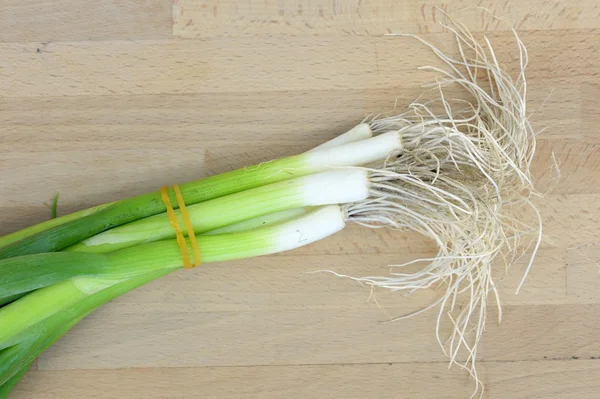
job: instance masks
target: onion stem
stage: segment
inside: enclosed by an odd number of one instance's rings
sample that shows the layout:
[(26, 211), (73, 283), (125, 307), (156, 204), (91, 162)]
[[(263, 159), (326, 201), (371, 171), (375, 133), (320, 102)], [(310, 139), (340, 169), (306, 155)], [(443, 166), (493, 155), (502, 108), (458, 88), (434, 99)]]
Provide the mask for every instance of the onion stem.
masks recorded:
[[(181, 254), (176, 240), (165, 240), (124, 249), (107, 254), (71, 254), (75, 255), (87, 255), (85, 261), (90, 271), (81, 273), (80, 261), (76, 259), (61, 265), (62, 281), (52, 281), (51, 285), (38, 289), (0, 309), (0, 349), (17, 344), (29, 335), (23, 331), (29, 331), (45, 319), (96, 294), (139, 275), (162, 271), (169, 272), (182, 268)], [(222, 261), (259, 256), (286, 251), (306, 245), (340, 231), (345, 225), (345, 217), (339, 205), (329, 205), (318, 209), (306, 215), (285, 223), (261, 228), (246, 232), (204, 236), (198, 236), (198, 244), (202, 251), (202, 258), (205, 263)], [(30, 255), (39, 264), (43, 264), (46, 258), (53, 258), (57, 253)], [(12, 274), (1, 269), (9, 260), (0, 261), (0, 269), (6, 280), (5, 286), (10, 287)], [(48, 274), (44, 273), (39, 276), (44, 279)], [(71, 269), (73, 277), (68, 278)], [(35, 276), (31, 276), (30, 281), (34, 280)]]
[[(199, 234), (272, 213), (301, 207), (348, 203), (366, 199), (369, 194), (369, 183), (367, 171), (358, 169), (340, 169), (315, 174), (260, 187), (199, 203), (186, 207), (195, 232)], [(175, 237), (175, 232), (170, 224), (166, 213), (162, 213), (114, 228), (94, 236), (66, 249), (66, 251), (105, 253), (139, 244)], [(176, 211), (179, 221), (179, 225), (183, 225), (180, 213)]]
[[(179, 185), (187, 205), (193, 204), (258, 187), (327, 170), (334, 167), (361, 165), (384, 159), (392, 152), (402, 149), (400, 137), (396, 132), (383, 134), (369, 139), (277, 160), (212, 176), (193, 182)], [(154, 192), (116, 202), (99, 211), (23, 238), (17, 241), (0, 248), (0, 259), (21, 255), (62, 250), (96, 234), (121, 225), (146, 217), (165, 212), (166, 208), (158, 192)], [(172, 193), (171, 203), (176, 203), (175, 197)]]

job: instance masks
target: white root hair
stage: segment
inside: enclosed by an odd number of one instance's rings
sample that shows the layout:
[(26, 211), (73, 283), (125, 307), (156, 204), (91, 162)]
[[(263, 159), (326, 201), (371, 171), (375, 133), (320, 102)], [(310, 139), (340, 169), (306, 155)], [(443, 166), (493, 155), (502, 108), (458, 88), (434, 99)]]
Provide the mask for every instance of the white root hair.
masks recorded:
[[(422, 311), (439, 306), (436, 330), (439, 344), (451, 362), (467, 370), (477, 383), (473, 395), (483, 395), (483, 385), (477, 374), (478, 345), (485, 329), (488, 300), (490, 294), (498, 309), (498, 320), (502, 316), (494, 271), (505, 271), (530, 248), (522, 249), (524, 239), (530, 236), (534, 247), (519, 290), (527, 275), (541, 241), (541, 218), (532, 200), (537, 195), (530, 172), (535, 146), (535, 134), (527, 116), (525, 71), (528, 61), (525, 47), (513, 29), (519, 53), (520, 69), (515, 80), (501, 66), (489, 40), (484, 37), (484, 45), (478, 43), (464, 25), (450, 19), (451, 23), (445, 26), (454, 34), (460, 57), (452, 58), (418, 37), (414, 36), (432, 50), (446, 64), (444, 68), (429, 66), (423, 68), (442, 75), (431, 87), (436, 95), (433, 100), (412, 102), (405, 113), (394, 116), (379, 116), (368, 121), (374, 132), (399, 131), (404, 147), (402, 153), (392, 154), (383, 165), (370, 169), (372, 185), (370, 199), (345, 206), (348, 220), (369, 227), (389, 227), (417, 232), (433, 240), (439, 249), (435, 257), (392, 266), (392, 270), (388, 276), (349, 277), (365, 284), (409, 293), (433, 287), (445, 287), (440, 298)], [(539, 225), (531, 228), (517, 219), (518, 211), (527, 207), (533, 209)], [(455, 100), (446, 98), (447, 88), (452, 86), (465, 92), (471, 100)], [(448, 337), (441, 337), (441, 324), (449, 321), (452, 331)], [(416, 272), (406, 271), (406, 266), (424, 262), (424, 267)], [(493, 267), (498, 263), (504, 263), (504, 268)], [(421, 311), (395, 319), (413, 316)]]

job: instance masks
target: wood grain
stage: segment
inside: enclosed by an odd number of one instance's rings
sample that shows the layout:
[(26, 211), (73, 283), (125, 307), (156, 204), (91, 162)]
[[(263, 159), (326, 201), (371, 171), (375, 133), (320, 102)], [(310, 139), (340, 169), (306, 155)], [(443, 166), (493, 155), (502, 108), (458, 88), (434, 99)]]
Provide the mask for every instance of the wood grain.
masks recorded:
[(172, 34), (169, 2), (160, 0), (143, 1), (137, 0), (113, 0), (98, 2), (93, 1), (63, 0), (52, 1), (32, 0), (24, 2), (17, 0), (3, 0), (0, 12), (0, 42), (41, 42), (40, 51), (44, 49), (50, 42), (70, 40), (80, 41), (85, 40), (132, 40), (154, 38), (168, 38)]
[[(303, 38), (266, 38), (259, 41), (252, 38), (218, 38), (207, 40), (169, 40), (66, 42), (50, 43), (43, 50), (35, 43), (0, 43), (4, 77), (3, 97), (13, 97), (158, 94), (231, 93), (243, 94), (256, 92), (369, 89), (388, 89), (392, 86), (416, 88), (436, 77), (430, 72), (416, 68), (425, 65), (440, 65), (434, 54), (415, 39), (408, 37), (309, 37)], [(558, 41), (560, 34), (555, 31), (523, 32), (522, 39), (528, 46), (530, 63), (541, 67), (529, 71), (528, 77), (533, 81), (543, 80), (547, 98), (552, 87), (547, 86), (546, 76), (552, 71), (552, 83), (559, 79), (572, 79), (579, 83), (590, 83), (598, 76), (594, 59), (584, 55), (600, 51), (595, 31), (573, 30), (569, 42)], [(498, 32), (489, 35), (495, 44), (496, 56), (515, 66), (518, 55), (512, 32)], [(454, 51), (454, 39), (451, 33), (436, 33), (422, 36), (446, 51)]]
[[(44, 371), (34, 371), (25, 376), (23, 387), (15, 397), (42, 397), (55, 399), (73, 396), (89, 396), (88, 380), (95, 379), (103, 398), (142, 397), (165, 398), (194, 398), (201, 396), (236, 399), (252, 397), (272, 399), (284, 397), (298, 399), (313, 396), (321, 398), (346, 398), (359, 399), (376, 396), (383, 399), (402, 397), (414, 398), (429, 397), (448, 399), (467, 397), (472, 394), (459, 372), (449, 372), (445, 363), (410, 363), (406, 364), (375, 364), (312, 366), (278, 366), (178, 368), (160, 368), (108, 370)], [(486, 398), (545, 398), (564, 399), (594, 397), (589, 394), (599, 389), (597, 377), (600, 365), (596, 360), (574, 360), (483, 362), (481, 367), (484, 380), (488, 387)]]
[[(394, 101), (401, 109), (423, 92), (421, 85), (436, 77), (416, 67), (438, 63), (432, 53), (412, 38), (381, 36), (390, 32), (418, 33), (451, 54), (457, 51), (452, 37), (440, 24), (443, 9), (452, 12), (472, 7), (456, 15), (476, 32), (488, 31), (499, 58), (511, 69), (519, 56), (506, 24), (477, 7), (484, 7), (514, 22), (529, 52), (528, 104), (534, 126), (540, 132), (534, 170), (540, 188), (554, 190), (538, 202), (544, 221), (545, 242), (522, 293), (513, 294), (524, 271), (523, 262), (507, 272), (500, 285), (504, 320), (498, 326), (496, 309), (490, 310), (487, 330), (479, 352), (479, 374), (486, 385), (485, 398), (597, 398), (600, 369), (600, 268), (600, 108), (597, 101), (600, 90), (600, 5), (594, 0), (515, 2), (497, 0), (444, 2), (436, 0), (288, 1), (58, 1), (52, 2), (7, 0), (0, 7), (0, 235), (49, 218), (51, 197), (60, 191), (59, 214), (153, 190), (166, 183), (181, 182), (302, 151), (336, 136), (372, 113), (393, 112)], [(311, 246), (275, 256), (206, 265), (198, 270), (177, 272), (112, 301), (87, 318), (41, 356), (14, 393), (13, 398), (306, 398), (468, 398), (474, 386), (463, 372), (449, 369), (434, 335), (435, 311), (391, 324), (390, 319), (421, 308), (438, 298), (434, 290), (406, 296), (383, 290), (372, 291), (353, 281), (314, 271), (325, 269), (355, 276), (388, 273), (388, 266), (433, 253), (433, 244), (415, 235), (349, 226), (345, 231)], [(560, 164), (561, 180), (548, 165), (553, 158)]]
[[(460, 11), (460, 19), (473, 31), (488, 31), (509, 30), (509, 25), (492, 14), (501, 16), (521, 30), (576, 29), (597, 28), (597, 19), (600, 15), (600, 6), (593, 0), (578, 0), (566, 2), (555, 0), (536, 2), (516, 2), (487, 0), (477, 1), (461, 0), (449, 2), (440, 0), (429, 1), (413, 0), (398, 2), (391, 0), (364, 0), (356, 2), (319, 0), (313, 1), (293, 0), (284, 2), (270, 1), (265, 2), (220, 0), (216, 1), (176, 0), (173, 11), (175, 35), (188, 38), (258, 36), (305, 36), (309, 35), (328, 36), (346, 36), (350, 35), (373, 36), (394, 32), (417, 33), (438, 32), (444, 29), (439, 23), (444, 20), (444, 13)], [(482, 14), (481, 9), (490, 10)]]

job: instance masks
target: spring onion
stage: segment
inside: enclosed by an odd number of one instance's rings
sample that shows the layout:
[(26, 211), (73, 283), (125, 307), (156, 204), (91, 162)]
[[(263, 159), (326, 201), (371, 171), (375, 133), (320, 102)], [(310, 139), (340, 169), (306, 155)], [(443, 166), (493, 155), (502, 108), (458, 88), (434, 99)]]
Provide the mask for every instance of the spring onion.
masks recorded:
[[(339, 146), (306, 153), (224, 173), (181, 185), (182, 194), (188, 204), (193, 204), (273, 183), (326, 170), (331, 168), (371, 163), (384, 158), (391, 152), (402, 148), (400, 137), (395, 131), (358, 142), (352, 142)], [(56, 251), (75, 244), (88, 237), (117, 226), (160, 213), (165, 212), (166, 208), (159, 193), (151, 193), (119, 201), (93, 213), (27, 236), (0, 248), (0, 259), (15, 256), (43, 252)], [(174, 195), (170, 201), (176, 202)]]
[[(188, 206), (187, 211), (196, 233), (202, 233), (231, 225), (249, 219), (281, 211), (302, 207), (325, 205), (359, 201), (367, 198), (369, 194), (369, 186), (368, 173), (363, 170), (347, 170), (343, 169), (324, 172), (271, 184)], [(105, 231), (66, 249), (68, 251), (93, 252), (108, 252), (134, 245), (174, 237), (175, 233), (169, 223), (166, 213), (162, 213)], [(181, 213), (176, 212), (182, 226)]]
[[(533, 231), (533, 252), (523, 278), (528, 272), (541, 239), (541, 223), (536, 230), (515, 217), (526, 206), (536, 211), (531, 199), (537, 195), (529, 172), (535, 148), (535, 135), (527, 117), (525, 102), (527, 52), (516, 34), (521, 69), (515, 81), (502, 69), (488, 40), (484, 48), (459, 24), (452, 31), (457, 39), (460, 57), (451, 58), (424, 41), (445, 64), (447, 68), (428, 67), (443, 76), (432, 85), (435, 98), (413, 102), (404, 113), (370, 119), (340, 137), (306, 153), (245, 168), (181, 185), (189, 220), (182, 211), (164, 215), (171, 210), (156, 192), (131, 198), (47, 222), (0, 239), (0, 274), (4, 278), (0, 290), (0, 317), (0, 398), (8, 393), (39, 354), (86, 315), (117, 296), (184, 267), (183, 257), (192, 257), (195, 238), (204, 263), (260, 256), (291, 250), (325, 238), (354, 223), (371, 229), (385, 227), (422, 234), (436, 244), (439, 252), (433, 257), (393, 266), (390, 275), (346, 276), (332, 270), (323, 271), (371, 285), (409, 293), (437, 286), (441, 297), (425, 310), (438, 306), (437, 339), (451, 363), (467, 369), (476, 382), (475, 394), (482, 388), (476, 369), (477, 350), (485, 325), (489, 295), (501, 309), (493, 273), (495, 262), (517, 258), (519, 244)], [(471, 101), (447, 99), (444, 92), (448, 86), (458, 87), (471, 97)], [(414, 272), (394, 270), (422, 262), (425, 266)], [(186, 240), (177, 226), (191, 224), (190, 236)], [(450, 322), (450, 336), (441, 338), (443, 321)], [(458, 361), (460, 350), (468, 353), (462, 364)]]
[[(0, 248), (4, 247), (15, 242), (38, 233), (46, 231), (54, 227), (89, 215), (100, 211), (114, 204), (111, 202), (75, 212), (60, 217), (56, 217), (56, 203), (53, 204), (53, 218), (47, 221), (31, 226), (10, 234), (0, 237)], [(340, 146), (344, 144), (352, 143), (373, 137), (373, 132), (368, 123), (360, 123), (347, 132), (336, 137), (308, 151), (308, 153)], [(58, 193), (55, 199), (55, 203), (58, 198)]]

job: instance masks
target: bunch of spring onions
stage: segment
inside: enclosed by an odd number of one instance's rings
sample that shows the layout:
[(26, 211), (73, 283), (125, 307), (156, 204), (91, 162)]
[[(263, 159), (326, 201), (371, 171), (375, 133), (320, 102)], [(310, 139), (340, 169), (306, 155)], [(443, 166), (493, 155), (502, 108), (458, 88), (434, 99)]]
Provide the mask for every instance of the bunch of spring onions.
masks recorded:
[[(488, 41), (485, 48), (459, 23), (452, 26), (461, 55), (452, 59), (430, 45), (447, 68), (430, 68), (442, 75), (433, 86), (433, 99), (410, 104), (404, 114), (367, 119), (348, 132), (308, 152), (209, 177), (175, 187), (91, 208), (35, 225), (0, 238), (0, 397), (4, 399), (38, 356), (78, 322), (111, 299), (186, 266), (266, 255), (290, 250), (328, 237), (352, 222), (370, 228), (385, 227), (413, 231), (434, 240), (439, 250), (434, 258), (422, 260), (426, 265), (418, 272), (393, 272), (386, 276), (346, 276), (370, 285), (408, 292), (441, 285), (446, 287), (439, 300), (429, 307), (439, 306), (441, 315), (449, 314), (454, 329), (448, 340), (437, 339), (453, 364), (460, 350), (467, 350), (467, 360), (460, 365), (470, 372), (480, 388), (476, 367), (477, 345), (483, 332), (488, 294), (497, 295), (492, 272), (495, 261), (516, 253), (524, 235), (535, 230), (515, 220), (514, 213), (524, 206), (530, 206), (535, 192), (529, 171), (535, 146), (535, 138), (526, 116), (525, 83), (526, 51), (515, 33), (522, 64), (516, 81), (501, 68)], [(447, 86), (456, 86), (470, 96), (471, 101), (447, 99), (444, 93)], [(468, 306), (457, 308), (457, 298), (465, 297)]]

